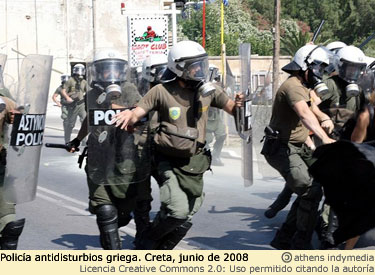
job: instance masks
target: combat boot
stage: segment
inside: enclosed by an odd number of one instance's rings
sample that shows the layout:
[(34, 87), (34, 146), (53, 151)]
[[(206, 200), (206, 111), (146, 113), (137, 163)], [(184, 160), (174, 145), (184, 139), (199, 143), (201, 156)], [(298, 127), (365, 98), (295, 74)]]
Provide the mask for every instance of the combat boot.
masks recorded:
[(192, 222), (185, 222), (185, 223), (178, 227), (174, 230), (165, 236), (160, 243), (157, 248), (159, 250), (170, 250), (174, 249), (177, 244), (184, 238), (192, 226)]
[(293, 191), (291, 191), (291, 189), (285, 186), (281, 192), (278, 196), (276, 200), (270, 205), (264, 213), (265, 217), (266, 217), (270, 219), (276, 216), (278, 212), (279, 212), (283, 209), (289, 204)]
[(3, 250), (16, 250), (17, 248), (18, 241), (19, 237), (21, 234), (25, 223), (25, 219), (22, 219), (11, 222), (9, 222), (2, 231), (1, 233), (0, 242), (0, 249)]
[(186, 222), (187, 219), (179, 219), (171, 217), (167, 217), (166, 219), (160, 219), (156, 218), (156, 219), (147, 229), (142, 232), (140, 239), (135, 248), (137, 250), (156, 250), (162, 242), (164, 237)]
[(274, 238), (270, 243), (271, 246), (276, 249), (281, 250), (287, 250), (291, 249), (291, 241), (295, 233), (295, 229), (291, 227), (284, 224), (283, 224), (281, 228), (277, 231)]
[(134, 243), (135, 247), (137, 244), (143, 231), (150, 225), (150, 220), (149, 213), (151, 209), (151, 201), (149, 200), (143, 200), (141, 201), (137, 201), (136, 203), (136, 207), (134, 211), (134, 219), (136, 227), (136, 233)]
[(108, 250), (121, 250), (122, 246), (118, 230), (118, 216), (116, 207), (112, 205), (102, 205), (96, 208), (95, 212), (97, 216), (97, 223), (99, 228), (100, 234), (100, 242), (103, 249)]

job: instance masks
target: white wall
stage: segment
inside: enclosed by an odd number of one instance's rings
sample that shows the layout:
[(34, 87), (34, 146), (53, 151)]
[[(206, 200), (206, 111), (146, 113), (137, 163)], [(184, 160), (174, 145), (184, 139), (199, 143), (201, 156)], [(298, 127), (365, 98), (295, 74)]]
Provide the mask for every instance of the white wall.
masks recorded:
[[(5, 79), (7, 86), (11, 86), (18, 78), (17, 68), (22, 62), (22, 55), (18, 55), (12, 49), (17, 50), (23, 54), (42, 54), (53, 55), (53, 68), (60, 72), (52, 71), (50, 95), (60, 83), (60, 73), (70, 73), (70, 61), (82, 61), (92, 53), (94, 41), (97, 47), (115, 47), (127, 54), (127, 33), (126, 16), (121, 14), (121, 2), (125, 3), (126, 10), (154, 10), (163, 8), (163, 0), (34, 0), (0, 0), (0, 53), (8, 54), (8, 61), (5, 67)], [(95, 14), (95, 41), (93, 37), (93, 2)]]

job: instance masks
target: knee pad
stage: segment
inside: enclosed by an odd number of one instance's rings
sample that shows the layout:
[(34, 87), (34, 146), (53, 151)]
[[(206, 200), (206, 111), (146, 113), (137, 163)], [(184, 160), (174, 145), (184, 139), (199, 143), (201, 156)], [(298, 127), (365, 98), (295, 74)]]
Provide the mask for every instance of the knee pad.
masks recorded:
[(97, 223), (99, 228), (100, 234), (100, 242), (103, 249), (110, 250), (116, 250), (121, 249), (121, 242), (118, 230), (118, 215), (116, 207), (112, 205), (101, 205), (96, 208), (95, 212), (97, 217)]

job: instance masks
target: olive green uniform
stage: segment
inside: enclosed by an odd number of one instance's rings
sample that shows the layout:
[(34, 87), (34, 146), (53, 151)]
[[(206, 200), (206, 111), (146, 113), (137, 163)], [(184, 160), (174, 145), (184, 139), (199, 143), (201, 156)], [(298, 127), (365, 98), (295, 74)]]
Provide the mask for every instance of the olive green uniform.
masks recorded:
[[(94, 214), (98, 214), (102, 206), (113, 206), (116, 208), (118, 217), (118, 228), (128, 224), (132, 218), (131, 213), (133, 212), (136, 225), (137, 233), (141, 232), (145, 229), (149, 222), (149, 212), (151, 209), (151, 200), (152, 202), (150, 176), (139, 180), (134, 178), (130, 175), (119, 175), (110, 179), (122, 184), (110, 184), (109, 178), (106, 186), (95, 183), (96, 175), (90, 175), (87, 165), (85, 169), (87, 175), (87, 179), (89, 191), (89, 211)], [(122, 85), (122, 96), (111, 101), (111, 103), (126, 107), (133, 107), (139, 101), (141, 97), (136, 88), (133, 84), (127, 82)], [(97, 98), (102, 92), (95, 89), (89, 91), (87, 95), (88, 99), (88, 107), (95, 108)], [(137, 135), (138, 146), (148, 146), (149, 142), (148, 130), (145, 130), (141, 135)], [(150, 174), (150, 168), (146, 164), (134, 163), (138, 160), (132, 160), (133, 163), (129, 166), (136, 166), (136, 169), (145, 169), (143, 175)], [(112, 154), (109, 152), (95, 152), (95, 153), (88, 151), (88, 157), (100, 158), (105, 161), (105, 155)], [(98, 137), (94, 131), (89, 137), (87, 144), (94, 145)], [(115, 154), (113, 154), (112, 158), (115, 158)], [(118, 132), (123, 130), (116, 129)], [(134, 183), (129, 182), (134, 181)]]
[(63, 101), (62, 104), (66, 105), (66, 114), (63, 109), (61, 118), (63, 119), (64, 132), (65, 142), (69, 142), (71, 138), (71, 134), (76, 122), (78, 115), (80, 118), (81, 124), (86, 115), (85, 107), (84, 102), (84, 95), (87, 90), (87, 82), (83, 79), (79, 79), (75, 77), (71, 77), (68, 81), (64, 83), (63, 87), (68, 95), (74, 100), (71, 104)]
[(63, 121), (63, 125), (65, 130), (65, 124), (67, 124), (69, 123), (64, 121), (67, 120), (68, 116), (67, 102), (66, 101), (64, 97), (62, 96), (61, 91), (63, 87), (63, 85), (61, 85), (55, 90), (54, 94), (58, 95), (60, 96), (61, 110), (61, 118)]
[(208, 117), (208, 110), (210, 106), (223, 108), (229, 99), (221, 89), (209, 96), (205, 97), (198, 96), (195, 90), (188, 88), (182, 88), (176, 80), (169, 83), (156, 85), (139, 101), (138, 106), (147, 112), (155, 110), (159, 116), (160, 126), (155, 136), (155, 168), (157, 172), (158, 184), (160, 188), (160, 210), (149, 229), (145, 231), (138, 249), (172, 249), (183, 237), (192, 225), (190, 219), (200, 208), (204, 199), (203, 186), (203, 174), (210, 166), (209, 154), (203, 149), (205, 141), (206, 125)]
[(312, 235), (316, 221), (318, 207), (322, 194), (320, 185), (312, 180), (308, 172), (308, 168), (312, 162), (312, 151), (304, 143), (308, 136), (309, 131), (302, 123), (299, 117), (293, 108), (294, 104), (302, 100), (309, 104), (309, 90), (303, 86), (298, 78), (292, 76), (285, 81), (280, 87), (275, 96), (270, 123), (271, 128), (279, 132), (279, 136), (277, 140), (267, 138), (262, 151), (268, 163), (274, 168), (279, 171), (285, 180), (287, 185), (292, 191), (298, 195), (289, 212), (287, 218), (271, 243), (271, 245), (279, 249), (309, 249)]

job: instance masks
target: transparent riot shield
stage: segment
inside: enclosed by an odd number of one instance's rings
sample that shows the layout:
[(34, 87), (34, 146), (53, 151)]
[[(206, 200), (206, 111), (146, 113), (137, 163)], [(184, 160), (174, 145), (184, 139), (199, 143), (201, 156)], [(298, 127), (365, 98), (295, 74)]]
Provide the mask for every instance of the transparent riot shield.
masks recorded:
[(279, 178), (280, 176), (279, 172), (270, 166), (265, 159), (261, 152), (263, 145), (262, 141), (265, 134), (264, 131), (265, 127), (269, 124), (272, 112), (272, 90), (271, 73), (270, 68), (267, 73), (263, 74), (259, 74), (255, 73), (252, 75), (253, 81), (253, 92), (254, 96), (257, 96), (257, 100), (253, 99), (252, 104), (252, 124), (253, 146), (253, 157), (254, 171), (262, 176), (262, 178)]
[(244, 181), (244, 186), (251, 186), (253, 183), (253, 158), (252, 145), (253, 141), (252, 134), (252, 117), (251, 94), (251, 69), (250, 65), (251, 53), (251, 45), (248, 43), (244, 43), (239, 46), (239, 50), (241, 69), (241, 90), (245, 97), (244, 105), (239, 111), (236, 115), (237, 127), (238, 132), (242, 139), (242, 174)]
[(104, 185), (109, 185), (130, 184), (144, 181), (150, 174), (151, 161), (150, 154), (150, 140), (148, 130), (148, 122), (143, 122), (136, 126), (133, 132), (128, 132), (115, 127), (111, 122), (114, 115), (128, 108), (134, 107), (141, 97), (135, 85), (129, 79), (129, 72), (128, 63), (120, 57), (116, 57), (116, 53), (105, 55), (103, 57), (102, 51), (112, 51), (109, 49), (99, 49), (94, 55), (94, 60), (88, 62), (88, 91), (87, 96), (88, 120), (88, 128), (89, 132), (88, 143), (87, 172), (89, 177), (95, 184)]
[(15, 116), (14, 121), (9, 130), (9, 145), (7, 150), (5, 178), (4, 181), (4, 194), (6, 201), (13, 203), (19, 203), (31, 201), (35, 198), (38, 178), (39, 163), (43, 141), (47, 103), (52, 64), (52, 56), (38, 55), (29, 55), (24, 58), (20, 72), (18, 90), (16, 94), (12, 95), (16, 102), (18, 112)]

